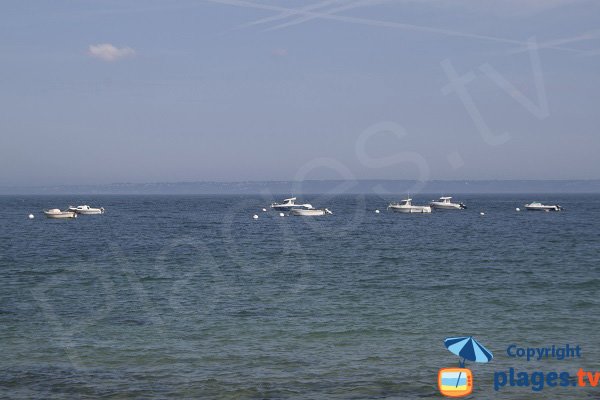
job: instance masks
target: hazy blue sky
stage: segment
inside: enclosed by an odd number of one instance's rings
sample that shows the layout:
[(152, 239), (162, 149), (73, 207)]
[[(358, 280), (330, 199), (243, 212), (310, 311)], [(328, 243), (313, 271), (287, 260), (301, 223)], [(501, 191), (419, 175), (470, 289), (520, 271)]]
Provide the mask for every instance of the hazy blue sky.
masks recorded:
[(0, 5), (0, 185), (221, 180), (273, 180), (334, 178), (431, 179), (600, 178), (600, 2), (591, 0), (421, 1), (334, 0), (288, 1), (113, 1), (3, 1)]

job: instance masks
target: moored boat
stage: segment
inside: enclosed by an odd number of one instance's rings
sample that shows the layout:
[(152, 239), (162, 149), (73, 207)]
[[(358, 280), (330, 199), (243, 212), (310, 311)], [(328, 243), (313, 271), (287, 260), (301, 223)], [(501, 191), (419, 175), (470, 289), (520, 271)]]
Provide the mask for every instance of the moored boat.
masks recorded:
[(70, 211), (62, 211), (59, 209), (48, 209), (50, 210), (45, 210), (43, 211), (47, 218), (55, 219), (59, 219), (76, 218), (77, 216), (76, 212)]
[(324, 209), (304, 209), (298, 208), (290, 211), (290, 214), (296, 216), (322, 216), (328, 214), (333, 214), (331, 211), (326, 208)]
[(293, 198), (284, 199), (282, 203), (272, 203), (271, 206), (272, 209), (280, 211), (289, 211), (295, 209), (313, 209), (312, 205), (307, 203), (303, 204), (298, 204), (294, 202), (298, 199), (295, 197), (291, 197)]
[(93, 215), (102, 214), (104, 213), (104, 209), (103, 207), (99, 208), (95, 208), (91, 207), (88, 205), (81, 205), (76, 207), (74, 206), (69, 206), (68, 210), (74, 212), (78, 214), (87, 215)]
[(455, 203), (451, 202), (452, 197), (440, 197), (439, 200), (432, 200), (430, 203), (431, 208), (435, 209), (444, 210), (455, 210), (466, 209), (466, 206), (462, 203)]
[(556, 204), (554, 205), (545, 205), (540, 202), (536, 201), (533, 202), (528, 204), (527, 203), (524, 207), (528, 210), (533, 211), (561, 211), (562, 207), (561, 206)]
[(431, 206), (422, 206), (412, 205), (412, 199), (408, 198), (403, 200), (398, 203), (390, 203), (387, 208), (395, 212), (408, 213), (431, 213)]

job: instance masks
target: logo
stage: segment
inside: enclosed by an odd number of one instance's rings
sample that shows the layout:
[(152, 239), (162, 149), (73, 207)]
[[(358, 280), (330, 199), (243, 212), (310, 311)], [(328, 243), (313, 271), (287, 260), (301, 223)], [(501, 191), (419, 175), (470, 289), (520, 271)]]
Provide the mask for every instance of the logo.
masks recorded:
[(442, 395), (449, 397), (463, 397), (469, 395), (473, 389), (473, 382), (471, 370), (466, 368), (443, 368), (439, 370), (438, 377), (438, 386)]
[(445, 347), (451, 352), (459, 357), (459, 368), (443, 368), (438, 371), (438, 387), (442, 395), (449, 397), (463, 397), (472, 393), (473, 389), (473, 375), (471, 370), (465, 367), (466, 361), (486, 363), (492, 360), (493, 356), (491, 352), (478, 342), (471, 336), (467, 337), (451, 337), (444, 340)]

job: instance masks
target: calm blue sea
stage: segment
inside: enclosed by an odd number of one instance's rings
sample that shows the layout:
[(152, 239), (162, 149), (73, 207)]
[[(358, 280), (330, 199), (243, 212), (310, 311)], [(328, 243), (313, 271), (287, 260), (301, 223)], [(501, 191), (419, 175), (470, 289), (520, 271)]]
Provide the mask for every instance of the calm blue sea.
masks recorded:
[[(467, 363), (474, 373), (474, 398), (530, 399), (535, 398), (600, 398), (600, 385), (595, 388), (545, 388), (537, 394), (527, 387), (493, 389), (494, 372), (508, 370), (576, 373), (580, 367), (600, 371), (600, 195), (472, 195), (456, 197), (470, 208), (459, 212), (435, 212), (429, 215), (401, 215), (385, 211), (389, 198), (374, 196), (304, 196), (301, 200), (333, 210), (333, 215), (320, 218), (280, 217), (276, 212), (260, 210), (275, 199), (258, 196), (0, 196), (0, 398), (94, 398), (321, 399), (438, 398), (437, 375), (439, 368), (458, 366), (458, 358), (442, 346), (446, 336), (473, 336), (495, 354), (490, 364)], [(529, 361), (507, 357), (506, 348), (513, 343), (522, 346), (581, 345), (581, 359)], [(47, 220), (40, 210), (84, 203), (107, 209), (103, 216), (82, 216), (74, 220)], [(533, 199), (563, 205), (564, 213), (514, 211)], [(435, 196), (414, 196), (416, 205), (427, 202)]]

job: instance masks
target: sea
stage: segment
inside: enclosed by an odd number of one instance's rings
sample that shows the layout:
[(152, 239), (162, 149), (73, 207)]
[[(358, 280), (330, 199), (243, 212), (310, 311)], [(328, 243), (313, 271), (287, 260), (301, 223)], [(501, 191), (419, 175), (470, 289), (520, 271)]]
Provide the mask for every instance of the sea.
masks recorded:
[[(408, 215), (386, 211), (389, 202), (402, 196), (349, 195), (307, 195), (298, 200), (329, 209), (334, 213), (323, 217), (294, 217), (270, 210), (269, 203), (287, 196), (243, 195), (144, 195), (0, 196), (0, 398), (15, 399), (129, 399), (404, 399), (443, 398), (438, 389), (438, 370), (459, 367), (460, 357), (445, 349), (444, 338), (471, 336), (495, 356), (488, 363), (465, 361), (473, 376), (473, 392), (467, 399), (600, 399), (600, 386), (576, 387), (578, 370), (600, 371), (600, 194), (469, 194), (454, 198), (467, 204), (467, 210)], [(71, 205), (84, 204), (105, 208), (105, 214), (66, 220), (46, 219), (41, 210)], [(572, 357), (517, 357), (517, 349), (562, 348), (580, 348)], [(525, 212), (523, 205), (534, 200), (563, 206), (563, 212)], [(569, 386), (561, 386), (547, 376), (552, 373), (569, 372)], [(435, 196), (415, 194), (413, 204), (425, 204)]]

